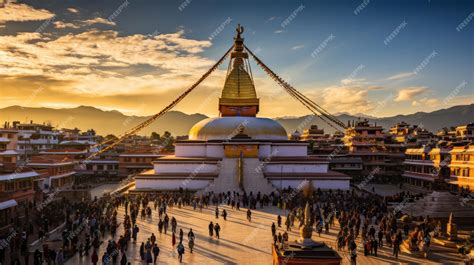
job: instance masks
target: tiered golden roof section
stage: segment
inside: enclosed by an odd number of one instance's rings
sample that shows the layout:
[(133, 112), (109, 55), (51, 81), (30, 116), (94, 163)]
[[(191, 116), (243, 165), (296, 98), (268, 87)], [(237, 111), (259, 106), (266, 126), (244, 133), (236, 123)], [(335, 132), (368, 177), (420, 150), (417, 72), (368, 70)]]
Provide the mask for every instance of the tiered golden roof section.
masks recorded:
[(258, 106), (259, 104), (253, 80), (247, 69), (249, 69), (245, 62), (248, 58), (248, 54), (244, 51), (243, 40), (244, 40), (241, 36), (244, 28), (239, 25), (237, 29), (237, 34), (234, 40), (234, 49), (231, 55), (231, 65), (232, 69), (228, 72), (225, 83), (219, 103), (220, 106)]

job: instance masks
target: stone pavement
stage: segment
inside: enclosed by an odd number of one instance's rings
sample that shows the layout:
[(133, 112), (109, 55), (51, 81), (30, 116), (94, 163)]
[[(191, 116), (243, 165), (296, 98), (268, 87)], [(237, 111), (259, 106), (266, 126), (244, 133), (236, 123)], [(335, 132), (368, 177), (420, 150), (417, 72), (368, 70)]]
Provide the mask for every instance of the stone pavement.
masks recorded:
[[(184, 243), (186, 250), (183, 260), (183, 264), (272, 264), (271, 248), (272, 240), (270, 225), (276, 221), (277, 213), (285, 217), (285, 212), (275, 207), (268, 207), (252, 211), (252, 222), (246, 221), (246, 209), (233, 210), (226, 206), (220, 207), (220, 211), (225, 208), (228, 213), (227, 222), (221, 218), (215, 219), (213, 206), (199, 213), (199, 209), (195, 211), (190, 207), (179, 208), (175, 207), (168, 210), (169, 218), (173, 216), (178, 220), (178, 232), (181, 227), (184, 232)], [(160, 248), (159, 264), (179, 264), (176, 252), (171, 243), (171, 233), (160, 235), (157, 228), (158, 216), (157, 212), (153, 212), (152, 218), (142, 219), (137, 220), (140, 230), (137, 243), (130, 243), (127, 252), (128, 261), (132, 264), (145, 264), (140, 261), (139, 252), (139, 247), (142, 241), (146, 242), (147, 238), (153, 233), (156, 235), (158, 244)], [(403, 253), (399, 256), (398, 260), (392, 259), (391, 250), (385, 247), (379, 250), (379, 257), (368, 256), (364, 257), (361, 247), (360, 241), (358, 241), (359, 250), (357, 264), (459, 264), (461, 260), (460, 256), (449, 249), (433, 246), (428, 260)], [(337, 230), (336, 226), (328, 235), (322, 233), (320, 238), (313, 232), (313, 239), (326, 242), (334, 248)], [(221, 239), (209, 238), (207, 228), (210, 221), (217, 222), (221, 225)], [(194, 254), (190, 253), (187, 244), (187, 234), (191, 227), (196, 235)], [(65, 264), (90, 264), (90, 257), (80, 257), (77, 253), (72, 259)], [(349, 259), (346, 250), (339, 253), (343, 258), (343, 264), (349, 264)], [(298, 230), (294, 228), (290, 235), (290, 240), (296, 240), (299, 236)], [(118, 215), (120, 223), (124, 215), (124, 209), (120, 207)], [(101, 257), (107, 244), (105, 243), (100, 245), (99, 257)], [(119, 227), (117, 237), (123, 233), (123, 227)], [(104, 238), (105, 242), (110, 239), (109, 234)], [(283, 227), (276, 232), (284, 232)]]

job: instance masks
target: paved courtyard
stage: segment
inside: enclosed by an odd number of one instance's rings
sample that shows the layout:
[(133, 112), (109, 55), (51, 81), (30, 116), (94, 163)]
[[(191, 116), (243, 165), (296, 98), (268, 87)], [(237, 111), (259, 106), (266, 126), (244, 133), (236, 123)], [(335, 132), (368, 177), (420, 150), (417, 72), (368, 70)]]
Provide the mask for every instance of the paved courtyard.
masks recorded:
[[(270, 227), (272, 222), (276, 222), (276, 217), (278, 213), (285, 215), (284, 211), (274, 207), (268, 207), (262, 210), (253, 210), (251, 224), (246, 219), (246, 208), (239, 211), (224, 206), (228, 213), (227, 222), (221, 218), (215, 220), (213, 208), (194, 211), (191, 207), (179, 208), (175, 207), (168, 210), (170, 218), (174, 216), (178, 222), (178, 232), (181, 227), (184, 232), (184, 243), (186, 250), (183, 260), (183, 264), (272, 264), (271, 249), (272, 239)], [(160, 248), (159, 264), (179, 264), (176, 252), (172, 247), (170, 233), (160, 235), (157, 227), (158, 213), (154, 212), (152, 218), (142, 219), (137, 220), (140, 230), (137, 243), (130, 243), (127, 253), (127, 257), (132, 264), (142, 264), (139, 255), (139, 245), (153, 233), (156, 235), (158, 244)], [(428, 260), (402, 253), (397, 261), (391, 258), (391, 249), (384, 247), (380, 249), (378, 257), (364, 257), (360, 247), (360, 241), (358, 241), (359, 250), (358, 255), (358, 264), (457, 264), (461, 263), (461, 257), (449, 249), (433, 246)], [(207, 227), (210, 221), (217, 222), (221, 225), (221, 239), (209, 238)], [(329, 235), (323, 234), (319, 238), (315, 232), (312, 239), (323, 241), (334, 247), (335, 238), (337, 230), (332, 228)], [(196, 235), (194, 254), (190, 254), (187, 244), (187, 233), (191, 227)], [(81, 257), (77, 254), (65, 264), (90, 264), (90, 256)], [(343, 258), (343, 264), (349, 264), (348, 254), (343, 250), (340, 254)], [(300, 236), (296, 228), (290, 234), (290, 240), (295, 240)], [(111, 237), (107, 235), (104, 243), (100, 245), (99, 258), (104, 252), (106, 241)], [(119, 222), (123, 221), (124, 209), (119, 208)], [(123, 225), (117, 232), (117, 237), (123, 233)], [(277, 231), (284, 233), (283, 228)]]

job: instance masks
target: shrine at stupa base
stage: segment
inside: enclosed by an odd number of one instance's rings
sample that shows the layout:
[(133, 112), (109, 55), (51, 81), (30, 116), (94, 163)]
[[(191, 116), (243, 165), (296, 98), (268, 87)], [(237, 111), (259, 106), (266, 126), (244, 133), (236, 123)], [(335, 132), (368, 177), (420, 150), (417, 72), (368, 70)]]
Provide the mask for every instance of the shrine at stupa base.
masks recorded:
[(307, 202), (304, 213), (304, 223), (300, 230), (301, 239), (291, 242), (285, 242), (278, 245), (273, 244), (272, 248), (273, 262), (274, 265), (306, 265), (306, 264), (340, 265), (342, 261), (341, 256), (333, 249), (327, 246), (326, 244), (312, 240), (311, 211), (308, 203)]
[(153, 169), (135, 176), (135, 191), (175, 190), (182, 189), (203, 192), (220, 192), (237, 191), (269, 193), (288, 187), (300, 189), (308, 185), (323, 189), (349, 189), (350, 177), (341, 173), (330, 171), (327, 160), (308, 156), (308, 142), (289, 140), (286, 130), (274, 119), (256, 117), (260, 107), (251, 72), (247, 54), (244, 50), (242, 34), (244, 29), (239, 26), (234, 41), (234, 49), (231, 55), (228, 72), (219, 102), (220, 117), (203, 119), (190, 129), (188, 140), (175, 142), (175, 155), (162, 157), (153, 162)]

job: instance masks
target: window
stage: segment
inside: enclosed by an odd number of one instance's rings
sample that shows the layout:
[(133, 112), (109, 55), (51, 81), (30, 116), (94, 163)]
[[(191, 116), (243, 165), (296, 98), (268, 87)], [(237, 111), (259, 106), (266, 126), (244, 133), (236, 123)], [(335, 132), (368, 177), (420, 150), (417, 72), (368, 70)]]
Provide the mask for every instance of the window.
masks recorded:
[(463, 161), (470, 161), (470, 155), (469, 154), (465, 154), (463, 158)]
[(5, 191), (14, 191), (15, 189), (15, 182), (9, 181), (10, 182), (6, 182), (5, 185)]
[(467, 177), (469, 177), (469, 168), (464, 168), (463, 171), (462, 176)]

